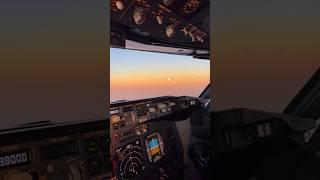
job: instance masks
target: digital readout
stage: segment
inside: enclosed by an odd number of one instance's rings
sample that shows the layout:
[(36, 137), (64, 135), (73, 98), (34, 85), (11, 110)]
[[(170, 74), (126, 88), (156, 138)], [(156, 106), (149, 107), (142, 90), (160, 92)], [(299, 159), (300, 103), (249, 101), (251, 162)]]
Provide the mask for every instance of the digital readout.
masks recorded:
[(115, 109), (110, 111), (110, 115), (118, 114), (119, 113), (119, 109)]
[(0, 154), (0, 168), (7, 167), (11, 166), (24, 164), (32, 162), (31, 152), (30, 150), (26, 150), (26, 151), (15, 152), (9, 153)]

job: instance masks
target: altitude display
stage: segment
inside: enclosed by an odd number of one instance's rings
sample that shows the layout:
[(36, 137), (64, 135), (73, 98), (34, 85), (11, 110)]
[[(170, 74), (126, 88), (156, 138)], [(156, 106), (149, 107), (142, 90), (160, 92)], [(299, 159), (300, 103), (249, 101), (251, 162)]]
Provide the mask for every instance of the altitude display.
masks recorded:
[(163, 142), (161, 137), (159, 133), (154, 133), (148, 136), (147, 137), (145, 141), (146, 145), (147, 153), (148, 153), (149, 161), (154, 163), (155, 162), (162, 158), (163, 154), (164, 156), (163, 146)]
[(143, 153), (139, 141), (135, 141), (135, 142), (129, 144), (116, 150), (117, 155), (119, 160), (119, 165), (120, 177), (123, 179), (131, 179), (135, 177), (141, 173), (145, 168)]
[(3, 154), (0, 154), (0, 168), (8, 167), (18, 165), (24, 164), (32, 162), (32, 159), (31, 150), (27, 150), (25, 151), (15, 152)]

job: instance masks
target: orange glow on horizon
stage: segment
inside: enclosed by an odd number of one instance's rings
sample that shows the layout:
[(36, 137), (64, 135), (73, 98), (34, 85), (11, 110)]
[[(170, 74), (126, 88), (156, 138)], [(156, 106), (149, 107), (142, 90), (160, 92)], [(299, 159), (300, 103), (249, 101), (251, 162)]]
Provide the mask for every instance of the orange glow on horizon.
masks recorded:
[(129, 100), (149, 98), (169, 95), (172, 96), (198, 96), (202, 91), (210, 82), (210, 62), (205, 60), (199, 60), (186, 56), (171, 55), (156, 53), (122, 50), (111, 51), (111, 62), (110, 85), (110, 101), (113, 102), (119, 100)]

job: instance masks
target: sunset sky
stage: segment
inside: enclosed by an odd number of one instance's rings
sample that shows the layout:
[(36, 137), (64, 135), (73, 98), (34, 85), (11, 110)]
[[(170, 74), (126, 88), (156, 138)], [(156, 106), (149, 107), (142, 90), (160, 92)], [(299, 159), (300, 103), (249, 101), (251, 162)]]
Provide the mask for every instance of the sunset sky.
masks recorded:
[(118, 49), (111, 49), (110, 54), (110, 81), (111, 85), (110, 98), (110, 102), (125, 99), (129, 100), (168, 95), (178, 96), (183, 95), (194, 96), (198, 96), (208, 84), (210, 80), (210, 62), (206, 60), (193, 59), (192, 57), (148, 52), (128, 50)]
[(107, 2), (101, 1), (92, 1), (80, 0), (76, 2), (72, 1), (46, 1), (3, 0), (0, 6), (0, 20), (1, 24), (0, 35), (0, 129), (28, 122), (48, 120), (55, 122), (60, 122), (90, 119), (101, 119), (105, 117), (108, 100), (107, 94), (108, 76), (107, 67), (106, 39), (105, 35), (107, 18), (105, 9)]
[[(109, 104), (109, 78), (111, 81), (111, 101), (122, 99), (135, 99), (166, 95), (186, 95), (197, 96), (209, 82), (209, 61), (194, 59), (190, 57), (115, 49), (111, 49), (111, 72), (109, 77), (108, 66), (108, 59), (106, 35), (106, 25), (109, 20), (106, 16), (106, 1), (49, 1), (3, 0), (0, 7), (1, 16), (0, 41), (0, 127), (4, 128), (27, 122), (50, 120), (54, 122), (104, 118)], [(212, 66), (211, 80), (215, 85), (213, 92), (215, 110), (239, 107), (252, 108), (277, 112), (281, 112), (320, 65), (320, 45), (319, 0), (272, 0), (264, 1), (242, 0), (216, 0), (214, 4), (214, 15), (212, 19), (211, 34), (214, 59)]]

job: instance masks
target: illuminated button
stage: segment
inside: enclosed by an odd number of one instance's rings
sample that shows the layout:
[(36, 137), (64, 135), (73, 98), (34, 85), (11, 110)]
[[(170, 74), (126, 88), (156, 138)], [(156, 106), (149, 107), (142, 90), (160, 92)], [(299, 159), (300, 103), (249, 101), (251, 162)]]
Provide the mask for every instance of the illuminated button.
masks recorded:
[(95, 175), (100, 173), (102, 169), (102, 165), (101, 161), (97, 158), (92, 158), (88, 160), (88, 166), (90, 175)]
[(52, 164), (49, 164), (46, 166), (46, 170), (48, 174), (52, 174), (53, 173), (55, 168)]
[(95, 138), (90, 138), (88, 139), (87, 139), (85, 143), (86, 145), (86, 150), (88, 154), (94, 154), (98, 152), (99, 150), (98, 140)]

